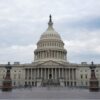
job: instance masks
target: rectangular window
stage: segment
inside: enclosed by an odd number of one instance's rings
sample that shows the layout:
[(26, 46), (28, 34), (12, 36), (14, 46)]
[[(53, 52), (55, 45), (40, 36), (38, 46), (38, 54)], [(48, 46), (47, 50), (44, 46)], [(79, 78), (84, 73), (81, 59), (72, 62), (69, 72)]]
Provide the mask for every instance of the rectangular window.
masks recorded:
[(86, 80), (87, 78), (87, 73), (85, 76)]
[(83, 79), (83, 75), (81, 74), (80, 78), (81, 76), (81, 79)]

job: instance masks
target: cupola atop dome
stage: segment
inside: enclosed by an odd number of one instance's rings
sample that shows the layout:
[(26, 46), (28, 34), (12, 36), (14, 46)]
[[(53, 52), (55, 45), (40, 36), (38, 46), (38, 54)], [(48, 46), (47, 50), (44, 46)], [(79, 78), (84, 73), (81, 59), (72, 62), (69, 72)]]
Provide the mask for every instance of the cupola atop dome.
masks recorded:
[(41, 35), (40, 39), (56, 39), (59, 40), (57, 39), (61, 40), (61, 38), (59, 34), (55, 31), (53, 27), (52, 16), (50, 14), (49, 18), (48, 27), (46, 31)]
[(49, 18), (49, 22), (48, 23), (49, 27), (52, 27), (53, 23), (52, 20), (52, 16), (50, 14)]

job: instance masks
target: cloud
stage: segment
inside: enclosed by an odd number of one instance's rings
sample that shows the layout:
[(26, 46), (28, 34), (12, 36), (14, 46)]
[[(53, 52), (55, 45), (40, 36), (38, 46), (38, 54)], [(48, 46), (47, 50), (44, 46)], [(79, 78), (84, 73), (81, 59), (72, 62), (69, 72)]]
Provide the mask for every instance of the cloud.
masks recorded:
[(36, 46), (31, 44), (29, 45), (22, 46), (24, 45), (20, 46), (22, 45), (14, 45), (7, 47), (0, 48), (0, 55), (2, 60), (0, 60), (0, 63), (7, 63), (9, 60), (12, 64), (14, 62), (18, 62), (22, 63), (22, 62), (26, 63), (30, 63), (33, 62), (34, 58), (34, 55), (33, 50), (35, 50)]
[(78, 62), (79, 63), (84, 61), (90, 63), (91, 61), (95, 61), (95, 63), (99, 63), (100, 55), (100, 44), (99, 46), (100, 42), (99, 38), (97, 38), (91, 39), (93, 38), (86, 40), (81, 39), (83, 40), (79, 39), (81, 40), (69, 40), (65, 41), (67, 40), (64, 41), (65, 45), (66, 50), (67, 48), (68, 54), (68, 61), (71, 62), (75, 62), (73, 63)]
[[(49, 13), (53, 15), (54, 26), (57, 32), (61, 35), (63, 40), (65, 40), (66, 46), (68, 50), (68, 56), (70, 61), (74, 61), (78, 62), (85, 60), (92, 59), (90, 55), (96, 56), (95, 60), (96, 62), (100, 62), (99, 58), (100, 50), (99, 43), (100, 45), (99, 36), (100, 38), (99, 32), (100, 34), (100, 12), (99, 14), (100, 6), (100, 0), (60, 0), (62, 1), (54, 0), (0, 0), (0, 57), (0, 62), (3, 63), (8, 62), (9, 60), (13, 61), (17, 60), (23, 63), (33, 60), (32, 58), (33, 54), (34, 47), (39, 39), (40, 35), (45, 31), (47, 27)], [(79, 57), (79, 60), (76, 61), (75, 57)], [(87, 56), (87, 58), (85, 59), (84, 58)], [(83, 56), (86, 55), (85, 57)]]

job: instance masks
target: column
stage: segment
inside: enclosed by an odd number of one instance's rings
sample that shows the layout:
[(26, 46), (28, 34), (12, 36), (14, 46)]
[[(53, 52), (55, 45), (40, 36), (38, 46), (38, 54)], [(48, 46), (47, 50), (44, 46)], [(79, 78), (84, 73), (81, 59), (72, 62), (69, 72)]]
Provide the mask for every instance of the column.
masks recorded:
[(39, 51), (38, 53), (38, 60), (40, 58)]
[(43, 58), (43, 50), (42, 52), (42, 60)]
[(64, 51), (63, 54), (63, 59), (65, 59), (64, 56)]
[(31, 67), (29, 70), (29, 78), (31, 81)]
[(62, 69), (62, 78), (63, 76), (63, 67)]
[(39, 50), (39, 57), (41, 60), (41, 54)]
[(70, 67), (69, 69), (69, 87), (70, 85)]
[(45, 80), (46, 78), (46, 67), (45, 69)]
[(57, 60), (59, 58), (58, 55), (58, 50), (57, 53)]
[(32, 80), (34, 80), (34, 69), (32, 69)]
[(57, 79), (57, 67), (56, 69), (56, 81)]
[(53, 67), (51, 70), (52, 75), (52, 79), (54, 79), (53, 76)]
[(27, 68), (27, 80), (29, 80), (29, 73)]
[(59, 77), (59, 71), (57, 67), (56, 71), (57, 69), (57, 80)]
[(40, 60), (41, 58), (41, 50), (40, 52)]
[(55, 51), (53, 51), (54, 57), (55, 59)]
[(64, 78), (66, 81), (66, 69), (64, 67)]
[(53, 58), (53, 51), (51, 51), (51, 58)]
[(54, 80), (55, 78), (55, 67), (54, 69)]
[(37, 68), (35, 69), (36, 71), (36, 79), (38, 74), (37, 72)]
[(67, 68), (65, 68), (65, 78), (67, 81)]
[(72, 67), (72, 84), (74, 87), (74, 69)]
[(61, 60), (62, 58), (62, 50), (61, 52)]
[(57, 57), (57, 50), (56, 52), (56, 59)]
[(70, 69), (70, 78), (72, 82), (72, 69)]
[(67, 69), (67, 79), (69, 82), (69, 69)]
[(60, 67), (59, 70), (59, 79), (61, 77), (60, 74)]
[(55, 67), (55, 79), (57, 79), (57, 69)]
[(49, 68), (47, 68), (47, 74), (49, 80)]
[(41, 78), (43, 78), (43, 68), (41, 68)]
[(43, 50), (42, 52), (42, 60), (43, 58)]
[(53, 51), (53, 59), (54, 57), (54, 49)]
[(40, 68), (38, 68), (38, 76), (40, 79)]
[(31, 81), (33, 79), (32, 74), (32, 67), (31, 70)]
[(42, 52), (40, 50), (40, 60), (42, 57)]
[(59, 57), (61, 60), (60, 54), (60, 50), (59, 53)]
[(50, 59), (51, 57), (51, 49), (50, 51)]
[(47, 57), (47, 50), (46, 52), (46, 59)]
[(34, 80), (36, 80), (36, 67), (34, 70)]
[(27, 69), (25, 69), (25, 79), (27, 79)]

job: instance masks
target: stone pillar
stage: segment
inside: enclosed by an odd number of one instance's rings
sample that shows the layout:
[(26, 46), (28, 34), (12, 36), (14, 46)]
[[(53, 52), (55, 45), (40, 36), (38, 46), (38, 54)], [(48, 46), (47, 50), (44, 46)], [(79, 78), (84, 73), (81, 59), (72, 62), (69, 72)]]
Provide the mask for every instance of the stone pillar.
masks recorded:
[(42, 52), (40, 50), (40, 60), (42, 57)]
[(62, 50), (61, 52), (61, 60), (62, 58)]
[(39, 50), (39, 60), (41, 58), (41, 54)]
[(27, 78), (27, 69), (25, 69), (25, 81)]
[(37, 69), (38, 71), (38, 79), (39, 77), (39, 68)]
[(50, 49), (50, 58), (52, 58), (52, 51)]
[(31, 81), (33, 79), (32, 76), (32, 67), (31, 70)]
[(39, 51), (38, 53), (38, 60), (39, 58)]
[(56, 67), (55, 69), (55, 81), (56, 79)]
[(53, 58), (53, 51), (51, 51), (51, 58)]
[(67, 69), (67, 81), (69, 81), (69, 69)]
[(31, 78), (31, 69), (29, 69), (29, 81)]
[(69, 87), (70, 85), (70, 79), (71, 81), (70, 76), (70, 67), (69, 70)]
[(67, 76), (68, 78), (67, 73), (67, 68), (65, 68), (65, 77), (67, 82)]
[(73, 76), (72, 79), (73, 81), (73, 87), (74, 85), (74, 67), (72, 72)]
[(47, 57), (47, 50), (46, 52), (46, 59)]
[(73, 67), (71, 70), (71, 74), (72, 80), (73, 82)]
[(53, 76), (53, 67), (51, 70), (52, 75), (52, 79), (54, 79)]
[(36, 82), (36, 67), (34, 70), (34, 78)]
[(29, 69), (27, 69), (27, 80), (29, 80)]
[(59, 70), (59, 79), (61, 77), (60, 74), (60, 67)]
[(55, 76), (55, 67), (54, 70), (54, 79), (56, 79)]
[(43, 50), (42, 52), (42, 60), (43, 58)]
[(43, 69), (41, 67), (41, 78), (43, 78)]
[(47, 75), (49, 80), (49, 67), (47, 70)]
[(32, 69), (32, 80), (34, 80), (34, 69)]
[(56, 52), (56, 60), (57, 58), (57, 50)]
[(37, 78), (37, 73), (38, 75), (37, 69), (36, 67), (36, 80)]
[(42, 60), (44, 57), (44, 53), (43, 55), (44, 51), (42, 51)]
[(60, 50), (59, 53), (59, 57), (61, 60), (60, 54)]
[(76, 82), (76, 69), (74, 69), (74, 79)]
[(62, 79), (63, 77), (63, 73), (64, 75), (63, 69), (62, 67)]
[(46, 74), (46, 67), (45, 70), (45, 80), (47, 75)]
[(57, 53), (57, 60), (59, 58), (58, 55), (58, 50)]
[(41, 58), (41, 50), (40, 52), (40, 60)]

